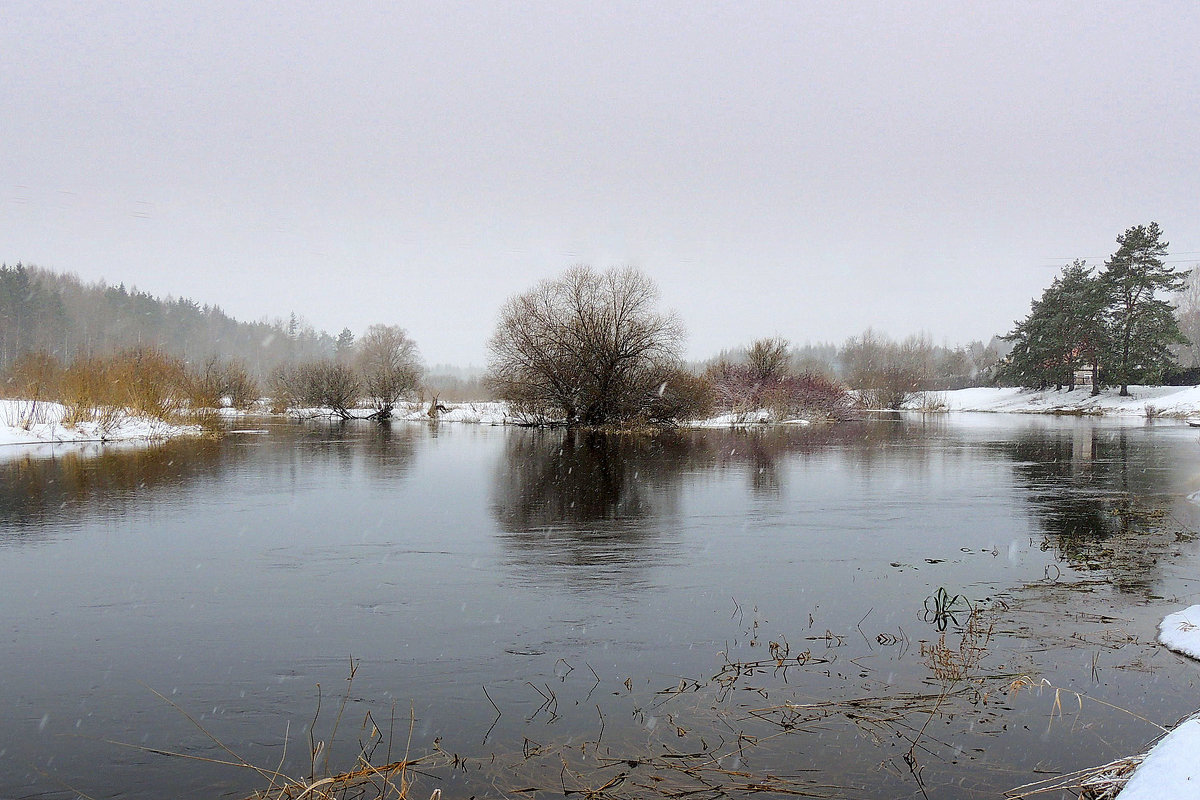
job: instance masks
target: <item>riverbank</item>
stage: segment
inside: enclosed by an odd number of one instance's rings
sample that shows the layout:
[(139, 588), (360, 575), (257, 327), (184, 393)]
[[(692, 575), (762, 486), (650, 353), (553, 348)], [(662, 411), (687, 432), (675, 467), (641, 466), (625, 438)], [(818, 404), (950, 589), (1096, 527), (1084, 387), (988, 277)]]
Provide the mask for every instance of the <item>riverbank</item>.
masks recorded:
[(6, 399), (0, 401), (0, 445), (76, 443), (160, 440), (185, 435), (200, 435), (201, 426), (173, 424), (160, 419), (130, 414), (114, 409), (97, 409), (85, 419), (71, 419), (66, 406), (53, 402)]
[(976, 412), (1139, 417), (1200, 417), (1200, 386), (1130, 386), (1128, 397), (1121, 397), (1117, 388), (1106, 389), (1096, 396), (1091, 395), (1091, 387), (1080, 387), (1073, 391), (1035, 390), (983, 387), (940, 392), (928, 392), (915, 395), (904, 406), (905, 410), (943, 412)]
[[(1200, 387), (1130, 386), (1130, 395), (1122, 398), (1114, 387), (1094, 397), (1086, 386), (1072, 391), (1041, 391), (988, 387), (916, 394), (904, 405), (904, 410), (942, 413), (968, 412), (1159, 418), (1200, 418)], [(200, 426), (175, 424), (159, 419), (108, 409), (97, 410), (84, 420), (68, 420), (68, 409), (60, 403), (10, 399), (0, 401), (0, 445), (155, 440), (201, 433)], [(515, 425), (527, 422), (501, 402), (448, 403), (432, 418), (426, 404), (403, 404), (393, 412), (394, 421), (425, 422), (432, 421), (490, 425)], [(774, 422), (766, 410), (747, 414), (727, 414), (684, 423), (684, 427), (725, 428)], [(330, 417), (328, 409), (303, 409), (289, 412), (301, 418)], [(367, 418), (373, 409), (352, 409), (353, 418)], [(221, 408), (220, 416), (240, 416), (237, 412)], [(795, 419), (783, 423), (807, 424), (807, 420)]]

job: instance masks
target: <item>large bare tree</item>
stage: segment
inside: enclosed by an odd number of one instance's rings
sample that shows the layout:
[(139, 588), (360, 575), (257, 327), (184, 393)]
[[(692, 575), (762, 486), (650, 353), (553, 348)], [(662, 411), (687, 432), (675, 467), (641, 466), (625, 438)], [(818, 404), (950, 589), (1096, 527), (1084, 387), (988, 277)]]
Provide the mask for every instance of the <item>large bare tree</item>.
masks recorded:
[(373, 416), (381, 420), (389, 418), (396, 403), (417, 389), (422, 375), (419, 353), (415, 343), (400, 326), (375, 324), (369, 327), (357, 344), (356, 364), (366, 394), (376, 410)]
[(500, 399), (534, 418), (583, 425), (601, 425), (639, 420), (661, 421), (663, 399), (672, 396), (673, 383), (682, 375), (680, 352), (685, 331), (675, 313), (657, 310), (658, 292), (653, 281), (633, 267), (601, 272), (579, 265), (555, 279), (542, 281), (526, 292), (511, 297), (502, 308), (499, 322), (490, 342), (490, 384)]

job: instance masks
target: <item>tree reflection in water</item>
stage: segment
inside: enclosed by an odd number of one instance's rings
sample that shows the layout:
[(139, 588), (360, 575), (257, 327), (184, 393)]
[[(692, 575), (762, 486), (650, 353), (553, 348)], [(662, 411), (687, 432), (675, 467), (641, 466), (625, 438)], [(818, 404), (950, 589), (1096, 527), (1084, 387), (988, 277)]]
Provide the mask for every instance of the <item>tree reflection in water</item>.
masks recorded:
[[(1171, 510), (1179, 498), (1171, 477), (1177, 472), (1177, 443), (1153, 438), (1140, 428), (1108, 428), (1086, 423), (1071, 427), (1031, 431), (1004, 441), (1002, 448), (1013, 461), (1017, 487), (1022, 488), (1046, 536), (1042, 549), (1054, 549), (1061, 559), (1078, 569), (1104, 572), (1117, 590), (1150, 596), (1159, 577), (1158, 561), (1178, 543), (1195, 535)], [(1132, 446), (1131, 438), (1138, 437), (1137, 447)]]
[[(587, 430), (520, 430), (507, 435), (504, 456), (495, 473), (492, 510), (514, 567), (530, 579), (540, 580), (556, 572), (584, 582), (609, 579), (618, 573), (624, 583), (640, 581), (647, 567), (669, 562), (681, 536), (680, 501), (688, 477), (707, 470), (739, 470), (745, 473), (752, 493), (768, 500), (781, 494), (786, 483), (787, 461), (833, 450), (843, 453), (853, 463), (868, 469), (877, 452), (905, 436), (900, 425), (843, 423), (808, 427), (777, 427), (743, 430), (675, 430), (646, 433)], [(920, 460), (926, 456), (922, 448), (905, 449), (902, 458)]]
[(157, 443), (46, 447), (10, 453), (0, 464), (0, 546), (31, 542), (30, 535), (45, 537), (54, 529), (46, 523), (79, 522), (85, 517), (115, 518), (169, 499), (177, 503), (185, 496), (219, 484), (228, 486), (241, 481), (270, 486), (290, 486), (292, 490), (314, 488), (334, 477), (348, 487), (361, 477), (390, 483), (407, 476), (425, 433), (417, 426), (344, 425), (304, 424), (274, 424), (269, 435), (229, 436), (222, 438), (184, 438)]
[(0, 541), (21, 536), (23, 526), (65, 518), (77, 518), (82, 514), (121, 515), (135, 504), (151, 502), (164, 492), (177, 492), (198, 481), (217, 476), (232, 458), (219, 441), (208, 439), (187, 439), (158, 444), (90, 449), (69, 448), (50, 457), (22, 455), (0, 463)]

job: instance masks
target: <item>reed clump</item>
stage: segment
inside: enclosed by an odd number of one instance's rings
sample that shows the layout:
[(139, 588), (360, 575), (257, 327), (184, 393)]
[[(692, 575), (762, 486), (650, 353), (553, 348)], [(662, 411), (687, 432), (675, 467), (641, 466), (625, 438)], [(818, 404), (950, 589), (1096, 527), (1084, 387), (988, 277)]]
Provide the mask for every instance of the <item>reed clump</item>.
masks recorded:
[(155, 348), (137, 347), (102, 356), (85, 356), (64, 365), (52, 354), (41, 352), (24, 354), (8, 371), (0, 382), (2, 395), (30, 403), (31, 413), (25, 415), (31, 422), (37, 419), (36, 411), (47, 403), (62, 404), (61, 424), (69, 429), (85, 423), (94, 424), (101, 433), (112, 429), (131, 416), (144, 417), (176, 424), (199, 424), (212, 431), (222, 427), (216, 409), (226, 405), (245, 410), (258, 401), (259, 386), (243, 363), (212, 359), (194, 366)]

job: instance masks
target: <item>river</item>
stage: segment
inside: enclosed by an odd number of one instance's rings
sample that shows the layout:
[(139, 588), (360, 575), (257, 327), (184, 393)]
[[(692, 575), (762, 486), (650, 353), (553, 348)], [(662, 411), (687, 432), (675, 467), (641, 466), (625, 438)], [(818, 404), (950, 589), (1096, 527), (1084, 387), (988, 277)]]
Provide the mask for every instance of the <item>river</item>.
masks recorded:
[(1200, 707), (1200, 666), (1157, 646), (1154, 627), (1164, 614), (1196, 602), (1200, 587), (1199, 515), (1186, 496), (1200, 488), (1200, 447), (1195, 430), (1170, 421), (1141, 424), (1028, 416), (963, 414), (745, 431), (675, 431), (649, 436), (448, 425), (249, 421), (221, 440), (179, 440), (151, 447), (6, 449), (0, 456), (0, 797), (242, 798), (270, 782), (238, 761), (296, 776), (353, 769), (360, 747), (374, 747), (376, 763), (434, 752), (412, 797), (558, 796), (603, 788), (603, 797), (784, 795), (863, 798), (997, 796), (1010, 787), (1138, 752), (1165, 726)]

